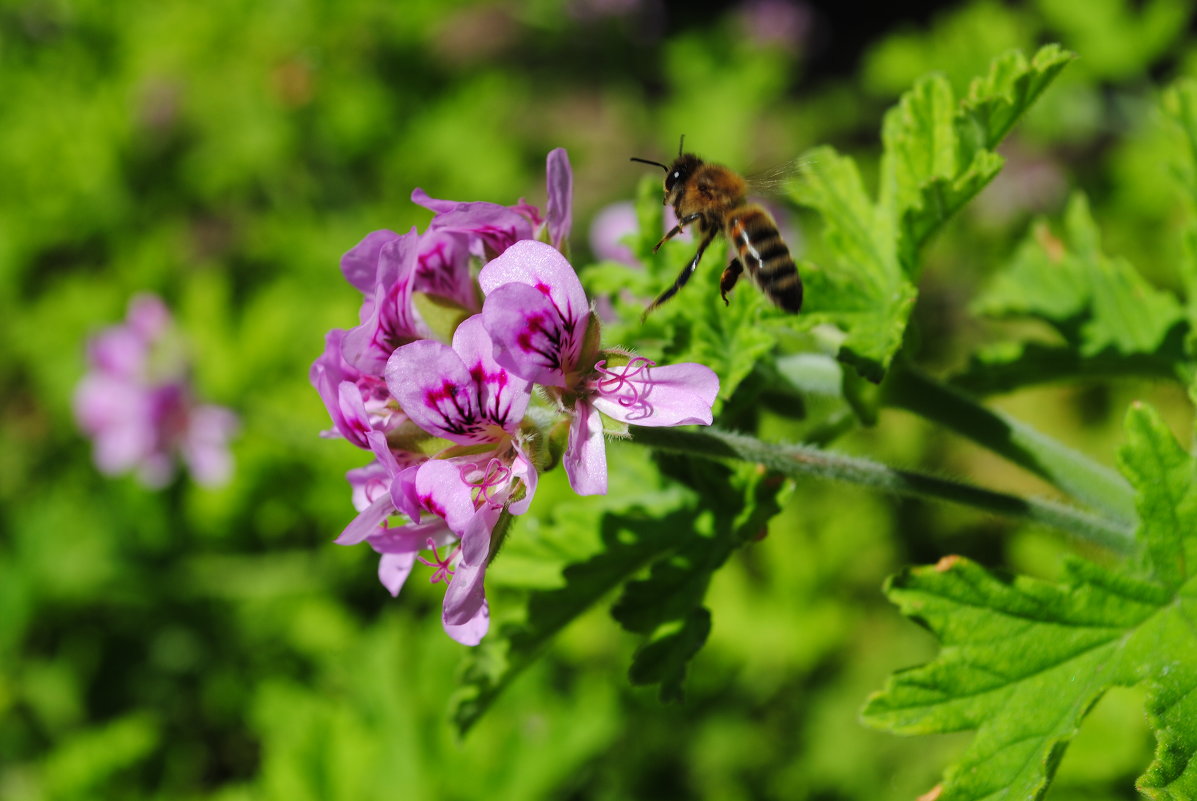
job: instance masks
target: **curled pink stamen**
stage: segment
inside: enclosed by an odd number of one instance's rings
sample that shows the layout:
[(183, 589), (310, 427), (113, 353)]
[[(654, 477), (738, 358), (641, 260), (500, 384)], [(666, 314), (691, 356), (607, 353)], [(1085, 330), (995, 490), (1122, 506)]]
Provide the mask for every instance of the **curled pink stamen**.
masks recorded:
[(502, 506), (502, 501), (493, 497), (492, 492), (506, 487), (512, 475), (512, 470), (498, 458), (491, 458), (482, 472), (481, 477), (476, 480), (471, 480), (470, 475), (474, 472), (468, 467), (462, 469), (462, 480), (468, 485), (477, 490), (473, 499), (476, 506), (484, 502), (492, 506)]
[(429, 538), (426, 543), (433, 553), (433, 561), (429, 561), (422, 556), (416, 556), (417, 560), (424, 565), (437, 568), (430, 578), (430, 583), (437, 583), (444, 580), (447, 584), (454, 574), (454, 570), (450, 565), (460, 550), (459, 546), (453, 549), (447, 556), (442, 559), (433, 540)]
[[(637, 356), (633, 358), (617, 372), (606, 368), (607, 360), (600, 361), (594, 365), (594, 370), (604, 376), (596, 382), (596, 388), (601, 394), (613, 397), (622, 407), (634, 410), (631, 417), (640, 418), (652, 415), (652, 409), (645, 397), (651, 384), (648, 368), (656, 366), (656, 363), (644, 357)], [(639, 384), (631, 380), (637, 377), (644, 373)]]

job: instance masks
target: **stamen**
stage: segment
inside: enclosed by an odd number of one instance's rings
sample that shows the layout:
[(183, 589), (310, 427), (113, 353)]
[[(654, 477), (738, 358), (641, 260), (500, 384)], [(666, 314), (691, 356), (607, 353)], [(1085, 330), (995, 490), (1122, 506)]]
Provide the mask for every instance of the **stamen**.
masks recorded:
[(484, 502), (493, 507), (501, 506), (503, 501), (492, 497), (491, 491), (506, 487), (512, 474), (512, 470), (499, 459), (492, 457), (479, 477), (472, 481), (475, 471), (469, 466), (463, 467), (461, 473), (463, 482), (477, 490), (472, 500), (477, 508)]
[[(650, 416), (653, 410), (645, 397), (651, 386), (648, 368), (657, 364), (645, 357), (635, 356), (621, 368), (621, 373), (606, 369), (607, 360), (603, 360), (595, 364), (594, 369), (605, 377), (598, 380), (595, 386), (600, 393), (614, 397), (620, 405), (634, 411), (629, 417), (640, 419)], [(640, 385), (630, 380), (644, 373)]]
[(430, 578), (430, 583), (437, 583), (443, 580), (448, 583), (454, 574), (454, 570), (450, 565), (460, 550), (460, 546), (454, 548), (443, 560), (439, 555), (436, 544), (432, 538), (427, 538), (426, 543), (433, 553), (433, 561), (429, 561), (422, 556), (417, 555), (416, 559), (424, 565), (437, 568)]

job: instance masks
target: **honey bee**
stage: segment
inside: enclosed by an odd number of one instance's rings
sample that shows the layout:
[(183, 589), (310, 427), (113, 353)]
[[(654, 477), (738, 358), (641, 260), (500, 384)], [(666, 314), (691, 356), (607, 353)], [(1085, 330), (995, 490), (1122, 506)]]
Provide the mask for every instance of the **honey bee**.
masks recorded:
[(665, 171), (663, 204), (673, 206), (678, 222), (654, 247), (654, 253), (667, 241), (683, 231), (685, 226), (696, 222), (699, 235), (698, 251), (670, 287), (660, 294), (645, 310), (644, 317), (675, 295), (687, 282), (695, 271), (708, 245), (720, 231), (728, 238), (736, 254), (722, 274), (720, 281), (721, 296), (726, 304), (728, 295), (744, 271), (773, 304), (790, 313), (797, 313), (802, 305), (803, 289), (797, 268), (772, 216), (762, 206), (747, 202), (748, 180), (725, 166), (708, 163), (691, 153), (683, 153), (684, 136), (679, 144), (678, 156), (671, 165), (635, 157), (630, 160), (661, 167)]

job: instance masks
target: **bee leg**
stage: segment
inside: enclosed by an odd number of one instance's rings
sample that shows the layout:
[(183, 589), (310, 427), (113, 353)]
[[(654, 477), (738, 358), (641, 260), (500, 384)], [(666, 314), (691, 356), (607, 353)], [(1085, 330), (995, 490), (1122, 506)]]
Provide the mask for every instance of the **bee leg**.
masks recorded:
[(733, 258), (722, 274), (720, 281), (720, 288), (721, 296), (727, 306), (729, 302), (726, 296), (735, 285), (743, 272), (743, 266), (741, 262), (738, 258)]
[(646, 318), (648, 314), (668, 300), (684, 286), (696, 269), (705, 250), (717, 233), (718, 229), (712, 229), (706, 233), (701, 241), (697, 251), (692, 260), (682, 269), (674, 283), (646, 308), (642, 316), (642, 320)]
[(680, 220), (656, 245), (652, 250), (655, 254), (664, 243), (673, 237), (683, 232), (685, 225), (698, 220), (702, 217), (702, 213), (693, 213)]

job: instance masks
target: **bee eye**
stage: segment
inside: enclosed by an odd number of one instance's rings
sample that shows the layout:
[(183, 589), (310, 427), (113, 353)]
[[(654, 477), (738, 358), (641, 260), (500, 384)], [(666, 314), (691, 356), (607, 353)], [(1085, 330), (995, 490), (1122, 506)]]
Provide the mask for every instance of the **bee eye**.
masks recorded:
[(680, 177), (681, 175), (680, 171), (675, 171), (668, 176), (665, 183), (665, 187), (667, 191), (671, 189)]

